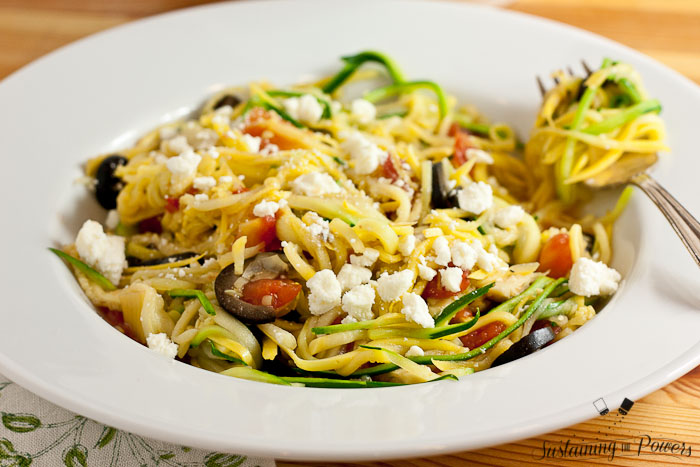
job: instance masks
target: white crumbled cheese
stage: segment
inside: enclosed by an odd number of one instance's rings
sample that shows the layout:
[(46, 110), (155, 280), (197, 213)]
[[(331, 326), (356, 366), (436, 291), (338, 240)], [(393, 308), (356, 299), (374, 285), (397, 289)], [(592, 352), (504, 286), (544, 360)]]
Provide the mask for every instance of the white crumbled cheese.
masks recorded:
[(279, 208), (279, 203), (272, 201), (262, 201), (255, 205), (253, 210), (253, 214), (258, 217), (266, 217), (275, 215)]
[(311, 196), (321, 196), (327, 194), (337, 193), (341, 192), (341, 188), (336, 183), (332, 177), (326, 173), (316, 172), (312, 172), (301, 175), (291, 182), (292, 187), (292, 191), (296, 194)]
[[(319, 237), (325, 241), (329, 242), (334, 240), (334, 236), (331, 234), (329, 222), (321, 217), (316, 213), (311, 211), (306, 215), (311, 218), (312, 222), (308, 227), (308, 228), (313, 237)], [(283, 200), (279, 202), (285, 201), (284, 202), (286, 206), (286, 200)]]
[(194, 200), (198, 202), (208, 201), (209, 200), (209, 196), (207, 194), (203, 194), (202, 193), (194, 195)]
[(159, 135), (161, 140), (167, 140), (172, 138), (176, 136), (177, 134), (177, 129), (174, 127), (164, 127), (159, 130)]
[(372, 286), (368, 284), (357, 285), (344, 294), (342, 298), (342, 310), (346, 312), (352, 318), (357, 321), (364, 321), (373, 319), (372, 306), (374, 304), (375, 292)]
[(463, 269), (464, 270), (471, 270), (477, 262), (478, 256), (477, 252), (468, 243), (461, 241), (454, 241), (451, 247), (451, 251), (452, 261), (454, 265)]
[(475, 159), (477, 163), (493, 164), (494, 160), (491, 154), (481, 149), (475, 148), (469, 148), (465, 151), (465, 155), (468, 160)]
[(212, 147), (207, 149), (206, 148), (205, 154), (213, 158), (214, 159), (218, 159), (220, 155), (219, 151), (214, 147)]
[(273, 144), (268, 144), (258, 152), (261, 154), (266, 156), (269, 155), (273, 155), (279, 152), (279, 148), (277, 145)]
[(512, 205), (499, 209), (494, 213), (493, 218), (494, 222), (497, 226), (505, 229), (506, 228), (512, 227), (518, 224), (525, 214), (524, 210), (521, 206), (515, 205)]
[(569, 281), (569, 287), (571, 291), (578, 295), (588, 297), (598, 295), (609, 295), (613, 293), (617, 290), (621, 276), (619, 272), (603, 263), (594, 261), (584, 257), (580, 257), (574, 264), (571, 270)]
[(231, 176), (222, 176), (219, 178), (219, 182), (222, 183), (230, 183), (233, 181), (233, 177)]
[(405, 356), (408, 357), (424, 356), (424, 352), (422, 348), (418, 346), (414, 345), (413, 345), (406, 351)]
[(458, 267), (449, 267), (440, 271), (441, 277), (440, 282), (443, 287), (450, 292), (458, 292), (461, 290), (461, 286), (463, 275), (463, 270)]
[(177, 156), (171, 158), (166, 161), (166, 166), (173, 176), (173, 184), (183, 189), (185, 188), (182, 185), (188, 184), (195, 177), (199, 164), (201, 161), (201, 156), (190, 150), (183, 152)]
[(105, 226), (110, 230), (115, 230), (118, 225), (120, 221), (120, 218), (117, 209), (113, 209), (108, 211), (107, 216), (105, 222)]
[(189, 144), (186, 137), (182, 135), (177, 136), (162, 142), (161, 145), (161, 149), (166, 152), (172, 154), (180, 154), (192, 150), (192, 148)]
[(341, 148), (348, 152), (354, 164), (354, 169), (357, 174), (362, 175), (368, 174), (374, 172), (387, 158), (388, 154), (372, 142), (359, 132), (355, 131), (349, 133), (345, 132), (340, 134), (341, 137), (346, 139), (341, 144)]
[(186, 271), (184, 269), (180, 268), (179, 270), (178, 268), (178, 276), (182, 278), (183, 277), (186, 275)]
[(382, 300), (386, 302), (391, 302), (400, 298), (411, 286), (414, 280), (414, 276), (412, 270), (404, 270), (391, 274), (384, 273), (377, 279), (377, 291)]
[(496, 269), (506, 270), (508, 266), (497, 254), (497, 250), (488, 253), (483, 247), (481, 243), (475, 240), (471, 245), (477, 255), (477, 263), (480, 268), (487, 272), (490, 272)]
[(315, 273), (306, 283), (310, 293), (308, 297), (309, 307), (309, 311), (314, 315), (320, 315), (325, 313), (336, 307), (341, 305), (341, 295), (342, 291), (341, 286), (332, 270), (328, 269), (324, 269)]
[(204, 176), (200, 177), (196, 177), (193, 182), (193, 187), (198, 190), (205, 192), (216, 186), (217, 182), (215, 178), (210, 176)]
[(432, 248), (436, 256), (435, 263), (442, 266), (446, 266), (450, 263), (451, 259), (451, 253), (448, 242), (446, 238), (441, 236), (436, 239), (433, 243)]
[(459, 207), (464, 210), (478, 215), (490, 208), (493, 203), (493, 192), (491, 186), (486, 183), (480, 181), (478, 182), (469, 182), (459, 190), (458, 199)]
[(338, 273), (337, 278), (343, 291), (349, 290), (359, 285), (368, 283), (371, 279), (372, 275), (372, 271), (367, 268), (350, 264), (345, 264)]
[(223, 105), (214, 110), (216, 115), (220, 115), (230, 117), (233, 112), (233, 107), (227, 104)]
[(399, 252), (404, 256), (410, 256), (415, 247), (416, 243), (416, 237), (412, 233), (401, 238), (398, 247)]
[(370, 122), (375, 119), (377, 111), (375, 106), (370, 102), (364, 99), (354, 99), (351, 104), (351, 109), (352, 115), (356, 118), (359, 123), (366, 124)]
[(292, 97), (284, 100), (283, 105), (286, 111), (293, 119), (303, 122), (312, 124), (318, 122), (321, 118), (324, 110), (322, 106), (315, 97), (309, 94), (305, 94), (300, 97)]
[(244, 143), (245, 143), (247, 147), (249, 152), (256, 153), (260, 151), (261, 142), (262, 142), (261, 138), (256, 136), (252, 136), (244, 133), (241, 138)]
[(118, 284), (126, 264), (125, 251), (125, 240), (123, 237), (105, 234), (102, 225), (92, 220), (87, 220), (81, 228), (76, 238), (75, 244), (80, 258), (86, 263), (96, 269), (110, 281), (114, 284)]
[(423, 264), (418, 264), (418, 268), (419, 276), (422, 279), (426, 281), (430, 281), (434, 278), (437, 273), (435, 270)]
[(173, 359), (177, 356), (178, 350), (178, 345), (172, 342), (165, 333), (159, 333), (157, 334), (149, 333), (147, 340), (147, 344), (150, 349), (168, 358)]
[(379, 251), (375, 249), (366, 247), (362, 255), (351, 255), (350, 260), (351, 264), (358, 266), (367, 267), (371, 267), (377, 260), (379, 256)]
[(401, 311), (409, 321), (412, 321), (420, 325), (424, 328), (434, 328), (435, 326), (434, 320), (430, 314), (428, 307), (424, 299), (420, 296), (414, 293), (405, 293), (402, 297), (402, 301), (403, 307)]

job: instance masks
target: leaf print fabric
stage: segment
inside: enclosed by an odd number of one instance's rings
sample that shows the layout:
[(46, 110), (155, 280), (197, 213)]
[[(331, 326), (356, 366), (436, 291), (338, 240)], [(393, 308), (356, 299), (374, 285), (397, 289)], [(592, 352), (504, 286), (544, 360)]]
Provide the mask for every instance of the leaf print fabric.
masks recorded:
[(84, 417), (73, 414), (46, 401), (16, 385), (0, 374), (0, 467), (59, 466), (64, 465), (69, 467), (106, 466), (112, 467), (149, 466), (192, 467), (196, 466), (217, 467), (273, 467), (276, 463), (271, 459), (253, 458), (241, 455), (202, 451), (160, 442), (105, 426)]

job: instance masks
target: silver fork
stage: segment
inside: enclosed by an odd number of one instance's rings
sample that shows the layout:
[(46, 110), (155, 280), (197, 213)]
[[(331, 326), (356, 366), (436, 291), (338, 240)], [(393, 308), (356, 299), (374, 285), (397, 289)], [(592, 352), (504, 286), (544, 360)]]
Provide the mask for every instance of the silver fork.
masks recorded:
[[(614, 171), (608, 169), (591, 179), (586, 181), (587, 185), (594, 187), (602, 187), (626, 184), (633, 184), (643, 191), (661, 211), (688, 250), (698, 266), (700, 267), (700, 222), (686, 209), (664, 188), (645, 171), (655, 163), (658, 157), (654, 154), (646, 159), (620, 166), (619, 162), (613, 165), (618, 170)], [(536, 76), (537, 84), (543, 98), (547, 90), (541, 78)], [(593, 72), (583, 59), (581, 63), (587, 74)], [(567, 70), (570, 75), (576, 76), (569, 67)], [(555, 78), (555, 85), (560, 81)]]

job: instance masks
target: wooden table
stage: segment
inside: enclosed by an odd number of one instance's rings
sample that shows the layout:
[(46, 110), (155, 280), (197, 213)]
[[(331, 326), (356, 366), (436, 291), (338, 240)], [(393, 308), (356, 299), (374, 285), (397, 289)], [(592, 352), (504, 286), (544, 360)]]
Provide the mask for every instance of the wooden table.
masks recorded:
[[(618, 465), (673, 464), (700, 465), (700, 366), (677, 381), (635, 403), (628, 415), (624, 416), (614, 412), (557, 432), (501, 446), (453, 455), (410, 460), (361, 464), (378, 466), (531, 465), (579, 465), (583, 462)], [(513, 3), (511, 9), (553, 19), (592, 31), (630, 46), (655, 58), (700, 83), (700, 0), (521, 0)], [(179, 8), (209, 2), (201, 0), (0, 0), (0, 79), (55, 48), (97, 31), (138, 18)], [(556, 447), (567, 442), (580, 444), (597, 440), (609, 441), (627, 438), (632, 450), (626, 454), (622, 452), (624, 440), (619, 442), (616, 455), (612, 462), (606, 457), (585, 460), (561, 457), (538, 459), (543, 453), (543, 443)], [(692, 448), (691, 457), (649, 454), (651, 442), (642, 447), (642, 455), (637, 455), (638, 443), (647, 444), (646, 434), (652, 439), (669, 438), (684, 442)]]

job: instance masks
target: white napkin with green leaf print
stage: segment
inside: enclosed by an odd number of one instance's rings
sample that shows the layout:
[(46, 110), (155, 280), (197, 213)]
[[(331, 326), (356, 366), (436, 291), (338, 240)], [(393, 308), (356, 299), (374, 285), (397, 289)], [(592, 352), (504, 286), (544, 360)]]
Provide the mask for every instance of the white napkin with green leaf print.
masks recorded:
[(204, 451), (164, 443), (111, 428), (53, 405), (15, 384), (0, 373), (0, 467), (55, 466), (108, 466), (112, 467), (149, 466), (168, 466), (172, 467), (189, 466), (226, 467), (266, 467), (275, 465), (274, 460)]

